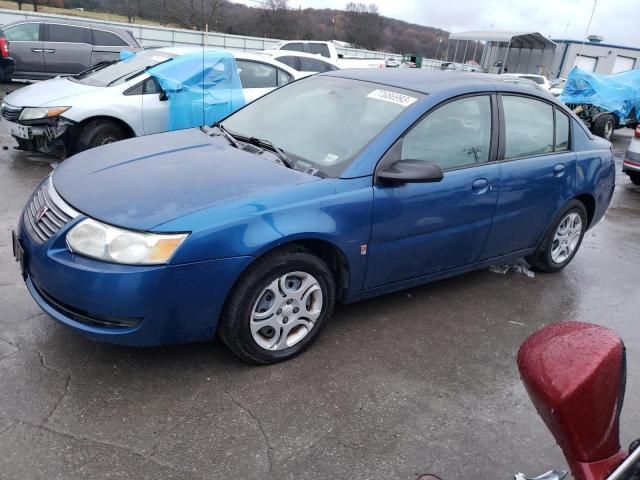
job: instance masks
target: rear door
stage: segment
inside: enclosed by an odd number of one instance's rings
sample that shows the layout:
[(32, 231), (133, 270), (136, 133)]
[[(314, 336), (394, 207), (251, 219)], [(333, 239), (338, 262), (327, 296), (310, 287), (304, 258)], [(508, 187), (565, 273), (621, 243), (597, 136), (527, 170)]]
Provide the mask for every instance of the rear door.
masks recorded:
[(43, 24), (35, 22), (26, 22), (7, 27), (4, 31), (10, 46), (10, 52), (16, 63), (14, 78), (42, 78), (45, 74), (45, 68), (43, 38)]
[(571, 147), (571, 123), (568, 116), (550, 102), (524, 95), (502, 94), (500, 98), (503, 123), (501, 127), (501, 175), (499, 196), (490, 236), (487, 245), (487, 256), (494, 257), (529, 249), (536, 246), (555, 213), (574, 194), (576, 182), (576, 156)]
[(46, 71), (49, 76), (77, 74), (91, 66), (92, 46), (92, 40), (91, 29), (87, 27), (68, 25), (53, 23), (45, 23), (44, 50), (45, 65)]

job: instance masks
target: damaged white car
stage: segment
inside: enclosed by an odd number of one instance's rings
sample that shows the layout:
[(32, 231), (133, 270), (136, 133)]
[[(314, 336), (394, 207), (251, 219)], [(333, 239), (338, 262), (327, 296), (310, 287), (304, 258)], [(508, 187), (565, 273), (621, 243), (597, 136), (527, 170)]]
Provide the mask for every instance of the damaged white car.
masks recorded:
[[(20, 150), (35, 151), (65, 157), (90, 148), (127, 138), (172, 130), (171, 121), (176, 111), (168, 100), (172, 92), (151, 72), (160, 65), (178, 58), (203, 52), (201, 47), (168, 47), (143, 51), (124, 60), (99, 64), (75, 76), (51, 79), (21, 88), (6, 96), (1, 106), (2, 117), (6, 127), (17, 142)], [(228, 102), (229, 110), (225, 115), (278, 87), (310, 74), (299, 72), (280, 62), (258, 54), (224, 52), (235, 57), (234, 74), (241, 84), (238, 90), (242, 98), (240, 102)], [(204, 77), (207, 68), (204, 64), (197, 75)], [(203, 107), (194, 104), (183, 107), (190, 110)]]

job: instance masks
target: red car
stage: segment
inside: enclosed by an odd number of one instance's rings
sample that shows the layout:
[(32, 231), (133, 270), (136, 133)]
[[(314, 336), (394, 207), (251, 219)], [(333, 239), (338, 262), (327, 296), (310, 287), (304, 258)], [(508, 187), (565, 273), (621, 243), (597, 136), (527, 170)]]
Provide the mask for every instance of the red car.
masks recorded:
[(15, 62), (13, 58), (9, 54), (9, 47), (8, 42), (1, 28), (0, 30), (0, 81), (3, 81), (11, 77), (15, 69)]

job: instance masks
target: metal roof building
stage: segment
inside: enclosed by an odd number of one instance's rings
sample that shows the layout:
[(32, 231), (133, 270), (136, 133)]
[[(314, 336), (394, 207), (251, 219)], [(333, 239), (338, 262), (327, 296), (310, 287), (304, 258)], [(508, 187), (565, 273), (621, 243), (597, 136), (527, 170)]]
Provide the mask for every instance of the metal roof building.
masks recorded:
[(448, 54), (448, 60), (464, 63), (467, 58), (473, 58), (471, 52), (466, 51), (470, 42), (483, 42), (484, 45), (480, 63), (481, 67), (492, 73), (510, 72), (519, 73), (548, 74), (556, 49), (556, 43), (537, 32), (508, 32), (486, 31), (467, 31), (449, 35)]
[(591, 36), (587, 42), (561, 39), (554, 40), (558, 45), (554, 59), (551, 65), (549, 78), (566, 77), (571, 69), (575, 66), (585, 70), (601, 74), (610, 74), (640, 68), (640, 48), (631, 47), (602, 43), (602, 37)]

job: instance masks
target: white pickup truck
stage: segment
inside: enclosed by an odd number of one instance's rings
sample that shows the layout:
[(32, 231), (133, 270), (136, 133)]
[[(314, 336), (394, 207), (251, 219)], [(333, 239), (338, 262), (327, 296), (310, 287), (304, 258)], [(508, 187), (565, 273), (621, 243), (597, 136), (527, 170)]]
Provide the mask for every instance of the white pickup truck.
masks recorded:
[(332, 41), (304, 41), (296, 40), (294, 41), (284, 41), (275, 45), (271, 50), (284, 50), (309, 53), (322, 56), (330, 59), (342, 69), (349, 68), (385, 68), (385, 58), (368, 58), (346, 57), (338, 53), (336, 46)]

